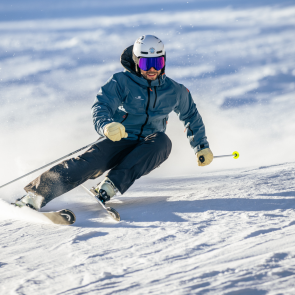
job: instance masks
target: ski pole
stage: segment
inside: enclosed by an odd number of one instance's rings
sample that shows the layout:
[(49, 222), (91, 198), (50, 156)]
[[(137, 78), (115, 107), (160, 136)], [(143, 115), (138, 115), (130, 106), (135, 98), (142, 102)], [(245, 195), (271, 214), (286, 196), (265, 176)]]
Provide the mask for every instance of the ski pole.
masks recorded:
[[(232, 155), (234, 159), (238, 159), (239, 157), (239, 153), (236, 151), (234, 152), (230, 155), (226, 155), (214, 156), (214, 158), (228, 157), (232, 157)], [(202, 164), (205, 160), (204, 156), (200, 156), (199, 159)]]
[(28, 173), (9, 182), (1, 186), (0, 185), (0, 189), (10, 184), (27, 176), (31, 174), (49, 166), (70, 156), (80, 151), (98, 143), (102, 141), (106, 137), (100, 137), (98, 140), (92, 143), (77, 150), (58, 159), (43, 166)]

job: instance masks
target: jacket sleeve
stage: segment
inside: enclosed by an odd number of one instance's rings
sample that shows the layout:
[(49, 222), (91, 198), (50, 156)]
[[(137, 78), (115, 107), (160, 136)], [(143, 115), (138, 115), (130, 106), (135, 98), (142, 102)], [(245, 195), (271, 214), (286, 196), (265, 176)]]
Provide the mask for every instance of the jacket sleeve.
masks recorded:
[(187, 131), (187, 137), (189, 140), (191, 146), (194, 150), (195, 153), (205, 148), (209, 148), (209, 144), (205, 132), (205, 127), (201, 115), (200, 115), (189, 91), (183, 86), (182, 86), (180, 99), (177, 105), (174, 110), (178, 114), (179, 118), (184, 124)]
[(106, 83), (106, 84), (102, 86), (97, 95), (94, 101), (92, 108), (92, 114), (94, 127), (98, 134), (104, 137), (104, 126), (112, 122), (113, 122), (113, 117), (118, 107), (121, 103), (121, 98), (122, 94), (120, 86), (116, 74), (110, 78)]

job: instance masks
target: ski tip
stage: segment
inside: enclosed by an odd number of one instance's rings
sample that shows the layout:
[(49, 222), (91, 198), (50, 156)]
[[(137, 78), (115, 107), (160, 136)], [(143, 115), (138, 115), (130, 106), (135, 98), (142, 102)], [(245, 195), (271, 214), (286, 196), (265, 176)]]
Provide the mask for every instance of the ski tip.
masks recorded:
[(60, 225), (71, 225), (75, 223), (76, 219), (75, 213), (68, 209), (61, 209), (63, 210), (52, 212), (39, 212), (41, 213), (49, 219), (55, 224)]
[(234, 156), (234, 159), (238, 159), (239, 157), (239, 153), (236, 151), (234, 151), (232, 155)]
[(75, 216), (74, 212), (68, 209), (63, 209), (59, 211), (60, 215), (65, 219), (68, 225), (70, 225), (74, 224), (76, 220), (76, 216)]
[(113, 208), (111, 207), (107, 207), (106, 209), (109, 214), (114, 220), (119, 221), (120, 221), (120, 216), (118, 212)]

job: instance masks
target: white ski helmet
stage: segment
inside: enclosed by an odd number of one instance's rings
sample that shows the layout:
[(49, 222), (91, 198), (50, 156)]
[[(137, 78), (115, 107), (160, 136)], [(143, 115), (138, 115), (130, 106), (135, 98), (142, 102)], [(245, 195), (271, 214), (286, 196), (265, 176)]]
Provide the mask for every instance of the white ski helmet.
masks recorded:
[[(132, 54), (132, 58), (135, 64), (135, 68), (137, 75), (141, 75), (140, 69), (138, 65), (139, 63), (139, 58), (142, 57), (155, 57), (164, 56), (166, 62), (166, 54), (163, 42), (158, 38), (156, 36), (150, 35), (143, 35), (136, 40), (133, 46)], [(163, 69), (162, 68), (162, 73), (166, 72), (165, 71), (165, 65)]]
[(136, 57), (154, 57), (163, 56), (165, 55), (165, 51), (163, 42), (158, 38), (156, 36), (150, 35), (144, 35), (137, 39), (134, 44), (133, 48), (133, 52)]

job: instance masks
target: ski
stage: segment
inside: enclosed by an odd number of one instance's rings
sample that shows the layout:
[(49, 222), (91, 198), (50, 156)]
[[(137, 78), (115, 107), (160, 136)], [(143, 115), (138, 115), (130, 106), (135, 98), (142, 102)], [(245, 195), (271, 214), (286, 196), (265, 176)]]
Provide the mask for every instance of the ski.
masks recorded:
[(102, 207), (102, 208), (106, 210), (107, 212), (114, 220), (119, 221), (120, 221), (120, 216), (118, 212), (115, 209), (111, 207), (106, 207), (104, 203), (98, 198), (98, 194), (95, 192), (94, 188), (90, 189), (91, 190), (87, 189), (84, 185), (81, 185), (89, 195), (93, 197)]
[[(37, 211), (33, 209), (28, 206), (23, 206), (26, 208), (30, 208), (28, 209), (33, 210), (39, 214), (41, 214), (45, 216), (52, 222), (55, 224), (60, 225), (71, 225), (75, 223), (76, 219), (74, 212), (68, 209), (63, 209), (58, 211), (44, 212)], [(23, 208), (18, 205), (14, 203), (11, 203), (11, 205), (13, 205), (20, 208)]]
[(49, 219), (55, 224), (62, 225), (72, 225), (76, 221), (76, 217), (73, 211), (72, 211), (68, 209), (63, 209), (59, 211), (47, 212), (38, 212), (40, 213), (47, 217)]

